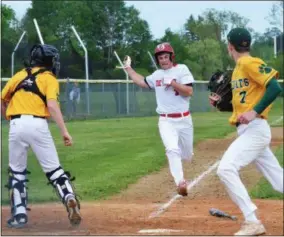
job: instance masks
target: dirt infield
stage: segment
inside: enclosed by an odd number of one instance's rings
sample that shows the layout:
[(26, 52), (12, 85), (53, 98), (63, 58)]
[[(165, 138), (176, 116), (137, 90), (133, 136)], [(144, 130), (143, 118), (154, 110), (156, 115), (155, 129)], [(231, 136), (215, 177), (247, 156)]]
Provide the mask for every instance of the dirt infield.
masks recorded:
[[(228, 197), (216, 174), (215, 170), (193, 187), (188, 197), (178, 199), (165, 211), (160, 216), (150, 219), (149, 215), (158, 210), (161, 205), (167, 202), (176, 195), (175, 188), (167, 166), (160, 171), (143, 178), (118, 195), (111, 197), (107, 200), (94, 202), (82, 202), (82, 211), (83, 221), (79, 228), (70, 227), (64, 207), (60, 204), (44, 204), (30, 205), (32, 210), (29, 214), (29, 223), (25, 228), (18, 230), (12, 230), (6, 227), (6, 220), (9, 214), (9, 209), (2, 206), (2, 235), (231, 235), (238, 230), (242, 221), (241, 213)], [(234, 138), (234, 137), (224, 139), (203, 141), (196, 146), (194, 160), (190, 163), (185, 163), (185, 174), (187, 179), (192, 180), (198, 176), (218, 160)], [(283, 200), (254, 200), (259, 209), (258, 213), (267, 229), (267, 235), (283, 235)], [(251, 165), (242, 170), (241, 177), (247, 187), (253, 187), (262, 175)], [(208, 210), (213, 207), (220, 209), (238, 217), (238, 221), (214, 217), (210, 216)], [(283, 142), (283, 128), (272, 128), (273, 140), (271, 144), (273, 148)]]

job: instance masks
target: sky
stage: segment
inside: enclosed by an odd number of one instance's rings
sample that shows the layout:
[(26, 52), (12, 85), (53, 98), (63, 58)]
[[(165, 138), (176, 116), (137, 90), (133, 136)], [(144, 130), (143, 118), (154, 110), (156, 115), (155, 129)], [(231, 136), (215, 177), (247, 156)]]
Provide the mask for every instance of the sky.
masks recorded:
[[(195, 16), (201, 15), (207, 8), (214, 8), (217, 10), (229, 10), (235, 12), (244, 17), (248, 18), (250, 21), (248, 26), (252, 28), (257, 32), (261, 33), (265, 32), (265, 29), (271, 27), (267, 19), (266, 20), (273, 3), (278, 1), (126, 1), (127, 6), (133, 5), (140, 13), (140, 17), (148, 22), (152, 35), (156, 38), (161, 38), (164, 34), (166, 29), (169, 28), (173, 31), (176, 32), (181, 30), (184, 24), (191, 14)], [(18, 19), (22, 18), (26, 11), (31, 5), (31, 1), (2, 1), (2, 3), (10, 6), (15, 12)]]

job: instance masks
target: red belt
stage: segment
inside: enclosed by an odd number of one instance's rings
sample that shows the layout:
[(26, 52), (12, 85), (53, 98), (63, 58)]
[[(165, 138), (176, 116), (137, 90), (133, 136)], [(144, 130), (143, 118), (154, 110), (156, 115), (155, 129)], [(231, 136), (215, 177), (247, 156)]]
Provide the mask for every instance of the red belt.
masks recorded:
[(183, 113), (179, 113), (165, 114), (160, 114), (160, 116), (165, 117), (176, 118), (185, 117), (183, 116), (187, 116), (191, 113), (188, 111)]

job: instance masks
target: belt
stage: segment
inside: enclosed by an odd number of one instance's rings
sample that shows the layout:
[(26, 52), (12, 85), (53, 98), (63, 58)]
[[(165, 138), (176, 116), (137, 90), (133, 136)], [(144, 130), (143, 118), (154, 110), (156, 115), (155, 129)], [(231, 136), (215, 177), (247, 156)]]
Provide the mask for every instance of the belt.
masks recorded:
[(183, 116), (187, 116), (191, 113), (188, 111), (183, 113), (179, 113), (165, 114), (160, 114), (160, 116), (165, 117), (176, 118), (185, 117)]
[[(18, 115), (12, 115), (10, 116), (11, 120), (19, 118), (21, 118), (22, 115), (20, 114), (16, 114)], [(46, 118), (46, 117), (41, 116), (31, 115), (35, 118), (47, 119)]]

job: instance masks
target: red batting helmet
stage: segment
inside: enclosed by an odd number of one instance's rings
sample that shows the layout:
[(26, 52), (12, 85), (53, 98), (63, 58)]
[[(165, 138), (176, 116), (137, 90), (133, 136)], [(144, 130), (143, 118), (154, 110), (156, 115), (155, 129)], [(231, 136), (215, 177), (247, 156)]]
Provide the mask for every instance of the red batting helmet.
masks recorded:
[(171, 61), (173, 61), (175, 56), (174, 53), (173, 47), (170, 44), (170, 43), (165, 42), (160, 44), (155, 48), (155, 55), (154, 53), (156, 60), (156, 62), (159, 63), (158, 60), (157, 56), (162, 53), (170, 53), (170, 57)]

